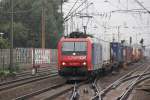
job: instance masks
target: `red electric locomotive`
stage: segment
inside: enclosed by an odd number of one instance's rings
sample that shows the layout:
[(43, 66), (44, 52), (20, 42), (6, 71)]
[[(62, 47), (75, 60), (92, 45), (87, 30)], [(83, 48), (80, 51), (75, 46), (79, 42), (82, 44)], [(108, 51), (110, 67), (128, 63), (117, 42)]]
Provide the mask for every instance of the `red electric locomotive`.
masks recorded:
[(58, 70), (59, 74), (67, 79), (71, 79), (71, 80), (83, 78), (87, 78), (88, 75), (92, 75), (97, 71), (101, 70), (102, 68), (102, 63), (103, 65), (102, 58), (102, 45), (99, 43), (94, 41), (91, 37), (84, 34), (83, 34), (80, 36), (77, 35), (82, 33), (74, 32), (71, 34), (77, 34), (74, 36), (70, 35), (69, 37), (62, 37), (59, 42), (58, 45)]

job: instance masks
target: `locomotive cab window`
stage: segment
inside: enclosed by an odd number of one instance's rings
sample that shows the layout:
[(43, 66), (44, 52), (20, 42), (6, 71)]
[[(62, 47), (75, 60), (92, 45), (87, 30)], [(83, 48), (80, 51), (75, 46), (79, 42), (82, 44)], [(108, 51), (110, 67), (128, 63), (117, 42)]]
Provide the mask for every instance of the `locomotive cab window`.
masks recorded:
[(86, 55), (87, 51), (87, 42), (63, 42), (62, 45), (62, 54), (65, 55)]

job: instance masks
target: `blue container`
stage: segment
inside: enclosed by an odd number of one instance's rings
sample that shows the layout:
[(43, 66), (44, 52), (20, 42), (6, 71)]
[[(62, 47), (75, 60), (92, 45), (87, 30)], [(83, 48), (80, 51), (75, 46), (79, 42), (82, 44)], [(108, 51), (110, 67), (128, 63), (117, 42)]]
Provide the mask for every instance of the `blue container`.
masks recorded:
[(111, 43), (110, 47), (111, 45), (110, 49), (111, 47), (110, 53), (111, 59), (112, 61), (120, 63), (123, 62), (123, 47), (121, 43), (115, 42), (111, 42), (110, 45)]

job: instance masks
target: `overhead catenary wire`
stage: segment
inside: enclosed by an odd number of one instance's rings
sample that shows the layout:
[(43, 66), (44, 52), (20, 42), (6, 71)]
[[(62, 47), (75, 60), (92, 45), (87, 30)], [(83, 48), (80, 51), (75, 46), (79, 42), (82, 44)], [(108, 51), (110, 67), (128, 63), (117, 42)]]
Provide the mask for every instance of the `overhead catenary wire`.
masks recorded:
[(95, 37), (93, 37), (99, 41), (101, 41), (105, 42), (110, 43), (110, 41), (106, 41), (106, 40)]
[(79, 0), (76, 0), (76, 1), (68, 13), (65, 18), (68, 16), (69, 16), (69, 15), (75, 6)]
[(138, 4), (150, 14), (150, 11), (146, 8), (137, 0), (135, 0)]
[[(137, 14), (142, 13), (147, 13), (147, 12), (143, 10), (145, 9), (129, 9), (129, 6), (127, 10), (126, 11), (126, 7), (123, 6), (121, 7), (124, 7), (125, 10), (120, 10), (122, 9), (110, 11), (112, 13), (128, 13), (126, 14), (130, 13), (133, 17), (133, 13)], [(117, 8), (119, 7), (114, 6)], [(120, 5), (120, 0), (119, 3)], [(136, 20), (135, 22), (137, 23)], [(109, 3), (110, 3), (110, 2), (109, 1)], [(135, 17), (134, 16), (134, 18), (135, 18)]]
[[(136, 25), (138, 24), (139, 25), (143, 24), (144, 23), (139, 24), (141, 23), (138, 23), (136, 16), (133, 15), (135, 14), (140, 14), (139, 15), (140, 17), (143, 12), (144, 14), (148, 12), (144, 10), (146, 9), (137, 9), (133, 8), (135, 9), (129, 9), (132, 10), (127, 12), (131, 12), (131, 13), (130, 13), (133, 18), (134, 18)], [(133, 14), (132, 11), (133, 12), (135, 13)], [(127, 10), (129, 10), (128, 8)], [(142, 20), (140, 21), (142, 22)]]
[(108, 1), (107, 1), (110, 5), (110, 6), (114, 7), (118, 9), (122, 9), (121, 8), (113, 4), (112, 2)]
[(89, 4), (84, 8), (83, 8), (80, 10), (76, 12), (78, 13), (74, 12), (68, 17), (69, 18), (64, 19), (64, 22), (68, 21), (71, 17), (73, 17), (84, 10), (88, 7), (94, 3), (91, 3)]
[(76, 9), (72, 11), (69, 15), (64, 18), (65, 21), (67, 19), (74, 14), (76, 11), (77, 13), (77, 10), (81, 7), (83, 7), (81, 6), (85, 4), (83, 3), (85, 3), (89, 0), (86, 0), (80, 4)]
[[(129, 9), (129, 8), (126, 10), (120, 10), (112, 11), (112, 13), (116, 12), (119, 13), (117, 12), (122, 13), (128, 13), (132, 14), (133, 17), (133, 13), (137, 14), (141, 13), (139, 14), (146, 13), (148, 12), (144, 10), (146, 9)], [(138, 22), (136, 21), (135, 21), (136, 23)], [(126, 9), (126, 8), (125, 7), (125, 9)], [(135, 17), (134, 16), (134, 18), (135, 18)], [(142, 21), (142, 20), (141, 19), (141, 21)]]

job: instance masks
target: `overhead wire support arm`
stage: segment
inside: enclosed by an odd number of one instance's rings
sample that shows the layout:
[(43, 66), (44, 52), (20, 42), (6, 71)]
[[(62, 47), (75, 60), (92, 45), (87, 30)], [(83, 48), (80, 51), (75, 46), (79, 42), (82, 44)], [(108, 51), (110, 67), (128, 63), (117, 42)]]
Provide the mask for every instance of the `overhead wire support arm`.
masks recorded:
[(125, 13), (129, 13), (127, 12), (135, 13), (144, 12), (142, 13), (147, 13), (147, 11), (139, 10), (141, 11), (137, 10), (131, 10), (133, 9), (129, 10), (115, 10), (110, 12), (115, 13), (116, 12)]

